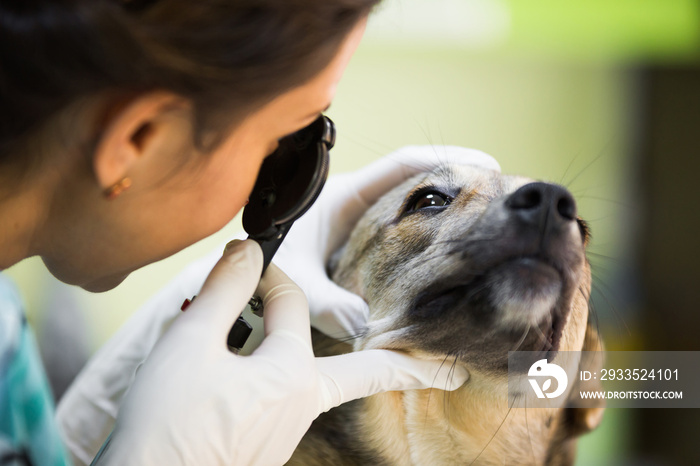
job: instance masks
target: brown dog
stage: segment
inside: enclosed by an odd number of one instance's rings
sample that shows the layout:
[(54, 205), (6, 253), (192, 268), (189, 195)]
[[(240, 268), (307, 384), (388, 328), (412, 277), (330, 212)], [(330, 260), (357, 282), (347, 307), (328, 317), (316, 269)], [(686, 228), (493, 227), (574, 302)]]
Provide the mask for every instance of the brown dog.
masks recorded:
[[(598, 336), (588, 321), (591, 274), (584, 252), (589, 236), (586, 224), (578, 217), (574, 199), (565, 188), (468, 166), (444, 166), (428, 174), (413, 178), (381, 198), (358, 223), (345, 247), (337, 253), (329, 267), (335, 282), (365, 298), (370, 307), (370, 321), (352, 345), (331, 341), (316, 331), (314, 344), (318, 355), (374, 348), (391, 349), (467, 367), (471, 378), (455, 392), (434, 389), (384, 393), (343, 405), (317, 418), (290, 461), (293, 465), (356, 465), (573, 464), (576, 437), (598, 426), (603, 408), (508, 408), (507, 359), (509, 350), (538, 351), (551, 360), (561, 351), (602, 350)], [(567, 393), (578, 391), (575, 382)]]

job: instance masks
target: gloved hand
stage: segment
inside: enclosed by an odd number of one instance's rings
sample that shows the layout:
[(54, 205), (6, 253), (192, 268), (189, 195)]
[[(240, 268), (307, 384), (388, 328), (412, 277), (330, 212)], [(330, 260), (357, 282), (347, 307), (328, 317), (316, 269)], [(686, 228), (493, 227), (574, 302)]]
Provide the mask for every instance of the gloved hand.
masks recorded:
[(274, 258), (275, 263), (306, 293), (310, 307), (312, 325), (330, 336), (340, 339), (357, 335), (365, 327), (369, 314), (367, 304), (358, 296), (336, 285), (327, 275), (325, 267), (331, 255), (346, 242), (352, 229), (364, 212), (384, 194), (402, 182), (421, 172), (428, 171), (444, 164), (475, 165), (497, 171), (501, 168), (495, 159), (481, 151), (454, 146), (406, 146), (355, 172), (333, 176), (328, 181), (317, 201), (304, 216), (295, 222)]
[[(303, 292), (277, 267), (271, 264), (259, 285), (258, 280), (262, 266), (262, 253), (256, 242), (231, 242), (224, 256), (213, 269), (196, 300), (173, 324), (157, 344), (139, 371), (123, 403), (110, 441), (97, 463), (115, 465), (201, 465), (278, 465), (287, 461), (313, 420), (321, 413), (343, 402), (388, 390), (417, 389), (433, 386), (456, 388), (466, 381), (467, 375), (463, 369), (451, 376), (451, 365), (436, 361), (420, 361), (386, 350), (374, 350), (327, 358), (314, 358), (311, 346), (308, 306)], [(254, 292), (263, 298), (265, 339), (251, 356), (237, 356), (227, 350), (225, 340), (229, 329)]]
[(71, 456), (74, 466), (89, 465), (112, 430), (124, 395), (133, 382), (137, 368), (147, 357), (160, 337), (169, 329), (175, 318), (181, 314), (180, 308), (185, 298), (191, 298), (199, 292), (207, 276), (221, 256), (221, 248), (192, 263), (133, 314), (125, 324), (91, 358), (57, 404), (56, 417), (65, 444)]

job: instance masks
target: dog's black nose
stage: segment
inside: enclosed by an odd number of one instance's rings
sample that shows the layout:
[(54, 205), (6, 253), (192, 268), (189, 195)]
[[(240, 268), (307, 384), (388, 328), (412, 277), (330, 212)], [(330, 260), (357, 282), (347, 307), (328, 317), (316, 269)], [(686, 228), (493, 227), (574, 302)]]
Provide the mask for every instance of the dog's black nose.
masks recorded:
[(576, 220), (577, 210), (575, 200), (568, 190), (558, 185), (539, 182), (535, 182), (523, 186), (513, 193), (505, 202), (506, 207), (527, 223), (542, 226), (546, 224), (552, 227)]

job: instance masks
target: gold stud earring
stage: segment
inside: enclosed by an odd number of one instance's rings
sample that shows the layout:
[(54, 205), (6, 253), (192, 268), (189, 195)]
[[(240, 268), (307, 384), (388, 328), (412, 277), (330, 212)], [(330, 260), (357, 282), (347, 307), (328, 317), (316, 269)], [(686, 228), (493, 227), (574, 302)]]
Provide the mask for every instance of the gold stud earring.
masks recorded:
[(105, 190), (104, 195), (107, 200), (112, 200), (118, 197), (119, 195), (130, 187), (132, 183), (130, 178), (126, 177), (121, 180)]

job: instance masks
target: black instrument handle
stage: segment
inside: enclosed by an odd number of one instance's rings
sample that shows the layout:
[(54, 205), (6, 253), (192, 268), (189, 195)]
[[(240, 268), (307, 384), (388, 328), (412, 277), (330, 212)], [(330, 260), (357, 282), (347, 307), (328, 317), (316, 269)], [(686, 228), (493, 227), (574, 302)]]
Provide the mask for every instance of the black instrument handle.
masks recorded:
[(271, 262), (273, 257), (281, 245), (293, 223), (294, 222), (287, 222), (287, 223), (280, 225), (275, 235), (270, 239), (260, 239), (251, 235), (247, 239), (252, 239), (260, 245), (263, 253), (263, 265), (261, 275), (262, 276)]

